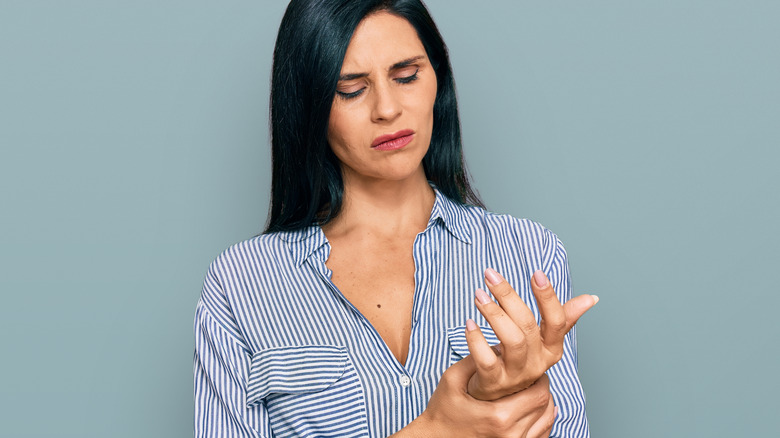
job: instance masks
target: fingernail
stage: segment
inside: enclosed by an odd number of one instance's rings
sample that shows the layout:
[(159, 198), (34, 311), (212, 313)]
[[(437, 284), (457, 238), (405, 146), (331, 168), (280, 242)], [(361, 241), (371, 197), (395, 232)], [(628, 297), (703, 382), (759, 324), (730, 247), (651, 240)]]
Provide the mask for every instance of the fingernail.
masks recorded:
[(558, 407), (556, 406), (554, 406), (554, 417), (557, 418), (558, 412)]
[(536, 284), (539, 288), (543, 288), (547, 287), (548, 283), (548, 281), (546, 275), (541, 270), (537, 270), (533, 275), (534, 280)]
[(466, 324), (466, 328), (468, 332), (469, 332), (473, 331), (477, 329), (477, 326), (473, 320), (469, 319), (467, 319)]
[(491, 286), (494, 286), (500, 283), (503, 279), (501, 275), (498, 272), (491, 268), (487, 268), (485, 272), (485, 276), (488, 282)]
[(492, 301), (488, 295), (485, 291), (479, 288), (475, 291), (475, 295), (478, 301), (482, 304), (488, 304)]
[(596, 295), (591, 295), (594, 301), (594, 305), (599, 302), (599, 297)]

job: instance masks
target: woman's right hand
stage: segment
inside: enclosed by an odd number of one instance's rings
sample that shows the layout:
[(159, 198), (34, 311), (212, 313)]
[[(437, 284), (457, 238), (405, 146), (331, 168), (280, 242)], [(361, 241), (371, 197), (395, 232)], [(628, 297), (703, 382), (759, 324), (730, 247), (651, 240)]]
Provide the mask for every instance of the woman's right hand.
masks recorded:
[(466, 390), (469, 380), (476, 370), (476, 366), (470, 355), (454, 364), (445, 371), (424, 412), (406, 427), (393, 436), (397, 438), (406, 437), (522, 437), (535, 438), (548, 437), (555, 419), (555, 409), (549, 387), (549, 383), (546, 374), (524, 390), (500, 399), (492, 401), (477, 400), (468, 394)]

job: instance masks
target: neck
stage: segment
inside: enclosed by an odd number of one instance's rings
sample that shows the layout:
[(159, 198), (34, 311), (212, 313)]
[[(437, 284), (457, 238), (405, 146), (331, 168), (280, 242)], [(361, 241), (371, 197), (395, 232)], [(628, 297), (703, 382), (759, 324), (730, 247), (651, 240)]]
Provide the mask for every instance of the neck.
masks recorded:
[(353, 232), (367, 232), (377, 235), (397, 235), (403, 233), (418, 233), (426, 227), (435, 199), (435, 193), (426, 180), (423, 168), (412, 177), (400, 181), (374, 180), (362, 179), (358, 182), (344, 175), (344, 197), (341, 211), (337, 217), (322, 228), (327, 235), (337, 235)]

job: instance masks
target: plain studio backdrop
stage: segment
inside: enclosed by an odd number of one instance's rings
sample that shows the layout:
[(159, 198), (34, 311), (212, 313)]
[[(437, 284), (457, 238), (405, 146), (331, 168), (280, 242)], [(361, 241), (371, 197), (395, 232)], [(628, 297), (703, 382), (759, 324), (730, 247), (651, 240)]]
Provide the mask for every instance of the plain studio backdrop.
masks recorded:
[[(780, 98), (780, 3), (773, 1), (427, 1), (449, 47), (458, 88), (466, 154), (477, 187), (491, 210), (533, 219), (556, 231), (568, 249), (575, 293), (597, 293), (602, 300), (578, 325), (580, 376), (587, 395), (587, 409), (593, 437), (719, 437), (775, 435), (779, 429), (778, 291)], [(267, 108), (272, 50), (285, 1), (0, 1), (0, 404), (0, 435), (10, 437), (186, 437), (192, 435), (192, 325), (194, 310), (208, 263), (227, 246), (262, 232), (269, 201), (270, 159)]]

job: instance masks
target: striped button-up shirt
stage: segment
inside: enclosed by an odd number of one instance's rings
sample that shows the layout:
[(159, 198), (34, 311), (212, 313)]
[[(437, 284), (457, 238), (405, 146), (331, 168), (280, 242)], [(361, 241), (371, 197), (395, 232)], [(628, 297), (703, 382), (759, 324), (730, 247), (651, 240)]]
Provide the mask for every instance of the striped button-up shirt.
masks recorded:
[[(405, 426), (423, 412), (445, 369), (468, 354), (465, 336), (465, 319), (474, 319), (492, 345), (499, 342), (474, 304), (474, 290), (483, 286), (484, 270), (490, 266), (501, 272), (539, 319), (539, 314), (529, 281), (534, 270), (544, 270), (562, 302), (572, 297), (566, 253), (557, 236), (537, 223), (454, 203), (438, 192), (426, 229), (417, 235), (413, 247), (415, 285), (411, 336), (406, 364), (400, 365), (371, 323), (336, 289), (326, 264), (331, 247), (320, 227), (261, 235), (228, 248), (210, 266), (196, 311), (194, 328), (196, 349), (194, 358), (195, 430), (196, 437), (386, 437)], [(547, 372), (554, 401), (559, 409), (551, 437), (587, 437), (589, 433), (584, 407), (584, 396), (578, 377), (574, 328), (565, 338), (563, 358)]]

